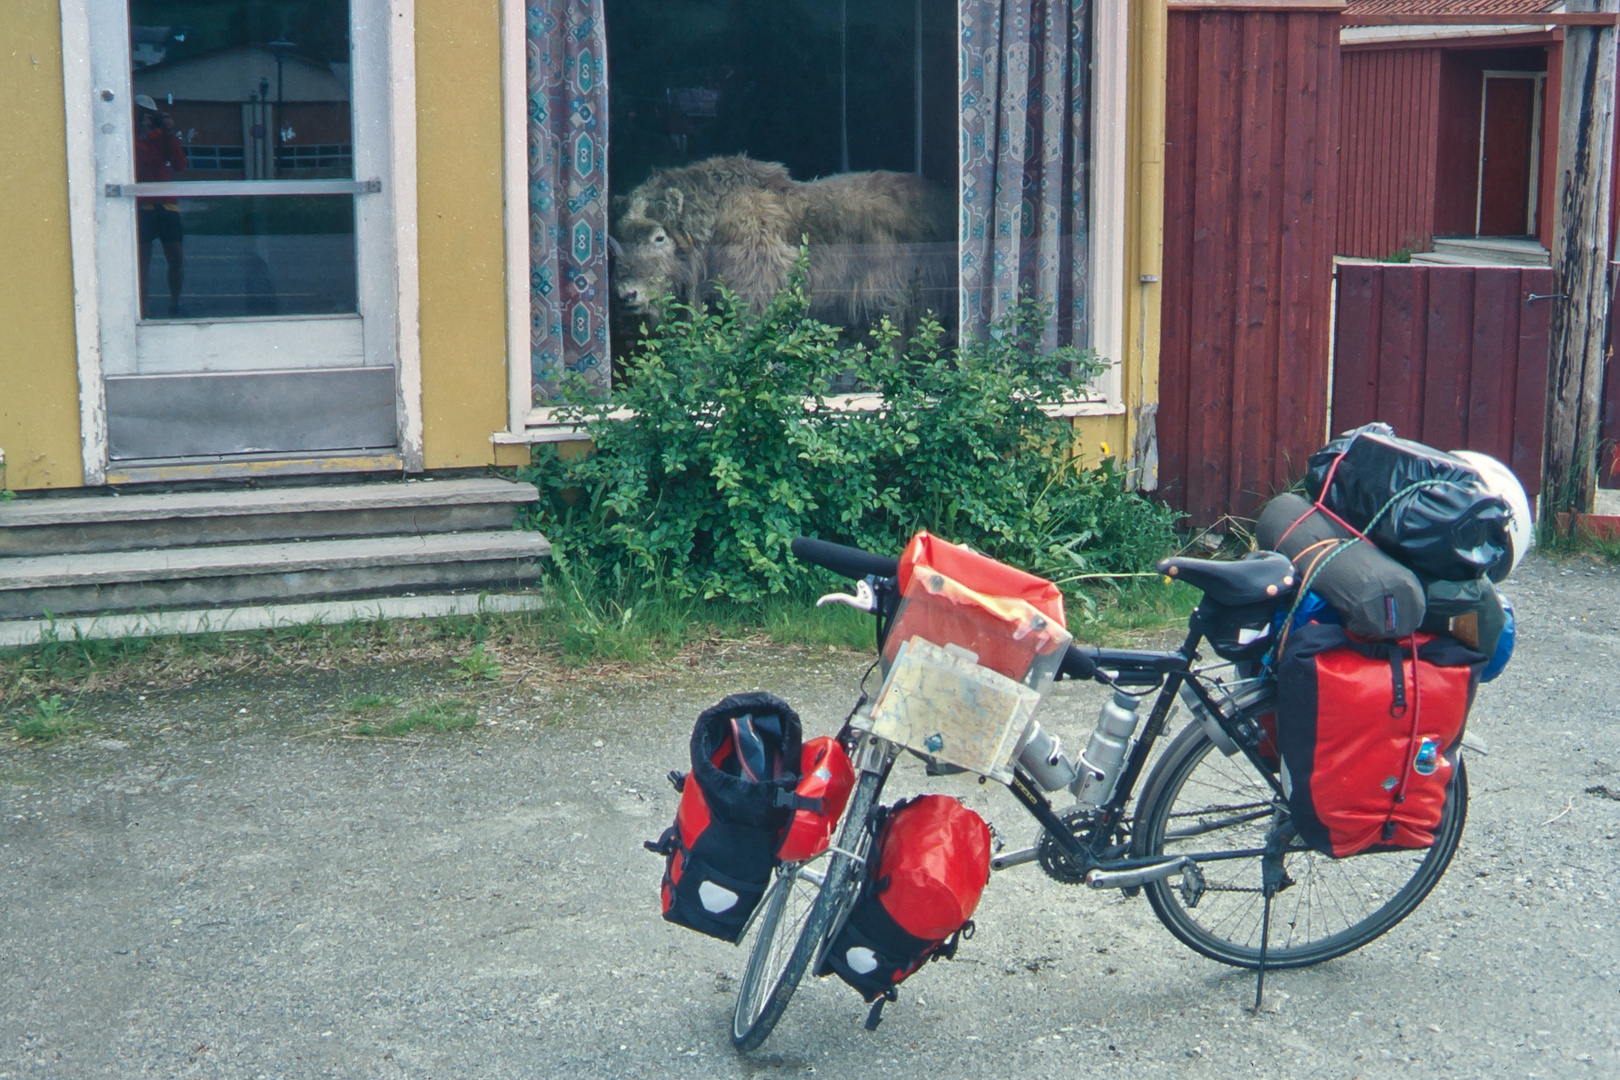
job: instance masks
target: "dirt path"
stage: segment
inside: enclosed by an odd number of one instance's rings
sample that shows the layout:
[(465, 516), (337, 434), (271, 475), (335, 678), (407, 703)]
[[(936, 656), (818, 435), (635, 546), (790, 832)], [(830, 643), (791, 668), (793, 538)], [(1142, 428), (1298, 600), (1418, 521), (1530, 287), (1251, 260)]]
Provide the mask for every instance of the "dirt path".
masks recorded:
[[(658, 860), (641, 849), (674, 812), (665, 771), (682, 765), (692, 716), (728, 690), (769, 687), (793, 702), (816, 732), (837, 726), (865, 661), (849, 654), (753, 648), (650, 680), (522, 684), (482, 693), (475, 729), (394, 740), (355, 737), (346, 704), (365, 694), (428, 702), (467, 692), (447, 671), (369, 669), (99, 697), (80, 706), (100, 727), (50, 748), (11, 744), (0, 757), (0, 1076), (704, 1077), (761, 1075), (904, 1076), (1602, 1077), (1620, 1075), (1620, 803), (1601, 791), (1620, 793), (1620, 572), (1532, 559), (1514, 584), (1522, 646), (1508, 674), (1482, 691), (1472, 726), (1491, 747), (1469, 761), (1475, 796), (1461, 854), (1433, 897), (1399, 929), (1358, 953), (1315, 969), (1271, 978), (1272, 1011), (1250, 1018), (1251, 979), (1189, 953), (1159, 927), (1145, 902), (1057, 885), (1029, 866), (994, 879), (958, 962), (932, 965), (907, 984), (876, 1035), (860, 1030), (861, 1001), (839, 983), (808, 985), (760, 1056), (739, 1060), (725, 1039), (740, 953), (664, 924), (655, 916)], [(1065, 691), (1042, 718), (1073, 740), (1090, 727), (1091, 687)], [(1030, 829), (1004, 792), (954, 784), (1019, 843)]]

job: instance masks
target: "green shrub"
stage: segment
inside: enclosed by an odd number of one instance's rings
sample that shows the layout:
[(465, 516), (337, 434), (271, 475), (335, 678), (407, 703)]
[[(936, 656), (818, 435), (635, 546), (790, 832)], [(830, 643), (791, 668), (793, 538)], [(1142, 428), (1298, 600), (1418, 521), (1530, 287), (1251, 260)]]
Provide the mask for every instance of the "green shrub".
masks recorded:
[[(1173, 546), (1173, 513), (1126, 490), (1125, 477), (1113, 463), (1085, 470), (1072, 458), (1072, 426), (1042, 409), (1073, 397), (1106, 365), (1087, 350), (1038, 348), (1045, 322), (1039, 307), (1028, 302), (996, 325), (985, 340), (950, 350), (938, 323), (925, 323), (908, 339), (886, 324), (861, 345), (842, 343), (837, 330), (809, 318), (803, 284), (793, 284), (759, 317), (750, 317), (728, 295), (710, 309), (667, 304), (656, 327), (627, 362), (611, 404), (566, 387), (563, 417), (585, 428), (595, 452), (569, 457), (543, 446), (523, 475), (542, 491), (531, 524), (551, 538), (562, 576), (585, 577), (616, 596), (654, 591), (663, 599), (725, 599), (750, 604), (769, 594), (804, 593), (817, 580), (788, 550), (794, 536), (811, 535), (895, 554), (919, 527), (1074, 587), (1086, 575), (1140, 572)], [(876, 395), (875, 409), (840, 409), (825, 388), (852, 369)]]

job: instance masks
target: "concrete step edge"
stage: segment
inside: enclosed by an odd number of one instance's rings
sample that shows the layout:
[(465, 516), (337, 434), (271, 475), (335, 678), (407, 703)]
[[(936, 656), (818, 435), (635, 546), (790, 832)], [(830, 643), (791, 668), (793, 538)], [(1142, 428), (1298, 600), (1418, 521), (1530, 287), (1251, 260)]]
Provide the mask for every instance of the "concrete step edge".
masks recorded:
[(543, 597), (534, 593), (499, 594), (449, 593), (424, 595), (197, 609), (0, 621), (0, 648), (23, 647), (60, 640), (173, 636), (248, 631), (285, 627), (389, 619), (424, 619), (539, 610), (545, 607)]
[(551, 543), (540, 533), (511, 531), (442, 534), (162, 549), (153, 551), (98, 553), (0, 559), (0, 591), (104, 585), (135, 582), (400, 566), (448, 561), (471, 562), (547, 557)]
[(65, 525), (113, 525), (135, 521), (217, 517), (331, 513), (489, 504), (525, 504), (540, 497), (532, 484), (489, 478), (483, 479), (419, 481), (394, 484), (335, 485), (228, 492), (189, 492), (154, 495), (97, 496), (21, 500), (0, 506), (0, 529)]

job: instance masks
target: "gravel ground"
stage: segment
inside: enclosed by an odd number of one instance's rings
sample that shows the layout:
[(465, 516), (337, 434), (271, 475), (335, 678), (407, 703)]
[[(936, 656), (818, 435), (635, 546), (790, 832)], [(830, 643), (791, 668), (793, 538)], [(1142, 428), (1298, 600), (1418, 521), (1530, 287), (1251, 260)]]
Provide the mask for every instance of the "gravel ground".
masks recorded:
[[(1620, 714), (1611, 685), (1620, 668), (1620, 572), (1531, 559), (1511, 587), (1520, 617), (1520, 652), (1505, 676), (1482, 690), (1471, 727), (1491, 748), (1469, 759), (1474, 801), (1459, 857), (1428, 902), (1389, 935), (1345, 959), (1268, 979), (1268, 1009), (1251, 1017), (1252, 978), (1191, 954), (1159, 927), (1145, 901), (1055, 884), (1030, 865), (994, 878), (977, 915), (980, 930), (954, 963), (933, 964), (907, 983), (876, 1034), (863, 1032), (861, 1001), (837, 981), (807, 984), (762, 1052), (743, 1059), (726, 1039), (741, 952), (660, 922), (655, 911), (659, 861), (640, 847), (669, 821), (676, 799), (662, 775), (682, 763), (692, 716), (728, 690), (770, 687), (797, 705), (813, 732), (836, 728), (865, 662), (848, 654), (759, 649), (648, 680), (511, 687), (475, 731), (400, 740), (345, 738), (331, 710), (361, 692), (443, 693), (438, 672), (373, 670), (83, 702), (98, 729), (50, 748), (9, 744), (0, 755), (0, 1076), (714, 1077), (817, 1074), (839, 1077), (1607, 1077), (1620, 1076), (1620, 800)], [(963, 793), (1019, 844), (1031, 828), (1006, 793), (951, 780), (934, 786)], [(1073, 741), (1090, 728), (1096, 688), (1063, 689), (1042, 718)], [(916, 769), (897, 777), (900, 788), (924, 782)]]

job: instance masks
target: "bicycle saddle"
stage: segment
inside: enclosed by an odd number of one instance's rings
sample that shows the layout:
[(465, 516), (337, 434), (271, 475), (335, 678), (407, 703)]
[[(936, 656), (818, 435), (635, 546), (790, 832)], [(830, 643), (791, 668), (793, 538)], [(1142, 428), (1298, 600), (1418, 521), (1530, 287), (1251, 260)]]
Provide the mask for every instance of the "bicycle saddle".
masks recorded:
[(1221, 606), (1238, 606), (1285, 598), (1293, 593), (1297, 580), (1293, 563), (1285, 556), (1275, 552), (1254, 552), (1237, 561), (1221, 561), (1179, 557), (1164, 559), (1158, 565), (1159, 573), (1194, 586), (1203, 591), (1208, 599)]

